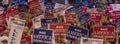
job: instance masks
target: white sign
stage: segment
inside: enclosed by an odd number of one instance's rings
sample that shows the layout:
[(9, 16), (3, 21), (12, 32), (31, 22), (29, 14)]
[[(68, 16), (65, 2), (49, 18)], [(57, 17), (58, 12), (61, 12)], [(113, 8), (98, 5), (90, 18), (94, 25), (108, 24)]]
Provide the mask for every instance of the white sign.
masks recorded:
[(39, 15), (41, 16), (38, 16), (32, 19), (33, 25), (34, 23), (35, 28), (40, 28), (41, 26), (41, 18), (44, 18), (44, 15)]
[(103, 44), (103, 39), (99, 39), (87, 38), (82, 37), (81, 40), (80, 44)]
[(11, 28), (11, 30), (9, 34), (8, 44), (20, 44), (22, 33), (24, 28), (25, 22), (26, 21), (18, 18), (13, 18), (11, 24), (10, 30)]
[(112, 6), (114, 12), (115, 11), (120, 11), (120, 4), (113, 4), (109, 5)]

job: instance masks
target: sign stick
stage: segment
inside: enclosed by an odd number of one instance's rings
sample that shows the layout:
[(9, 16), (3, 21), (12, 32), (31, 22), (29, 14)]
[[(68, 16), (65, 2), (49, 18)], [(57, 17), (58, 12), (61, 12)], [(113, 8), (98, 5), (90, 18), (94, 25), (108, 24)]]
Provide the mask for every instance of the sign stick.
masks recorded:
[(116, 32), (116, 44), (119, 44), (119, 29), (117, 29)]

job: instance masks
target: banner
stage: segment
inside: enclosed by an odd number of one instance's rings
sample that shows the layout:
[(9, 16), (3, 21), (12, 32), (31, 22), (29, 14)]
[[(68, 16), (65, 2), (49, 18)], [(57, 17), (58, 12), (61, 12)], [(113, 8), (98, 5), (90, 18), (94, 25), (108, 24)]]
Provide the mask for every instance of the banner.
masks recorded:
[(82, 36), (80, 44), (103, 44), (103, 39), (99, 39), (87, 38), (83, 38)]
[(52, 37), (53, 35), (52, 30), (44, 29), (35, 29), (33, 33), (33, 44), (53, 44), (52, 41), (53, 38)]
[(61, 24), (58, 23), (54, 24), (49, 24), (48, 28), (49, 26), (49, 29), (53, 30), (55, 37), (55, 38), (59, 39), (57, 38), (65, 38), (66, 37), (66, 33), (68, 29), (68, 24)]
[(69, 26), (68, 31), (66, 37), (66, 39), (74, 41), (78, 39), (80, 39), (80, 37), (87, 37), (89, 32), (87, 29), (85, 29), (73, 26)]
[(25, 22), (26, 21), (18, 18), (11, 19), (13, 20), (11, 23), (11, 29), (10, 27), (11, 30), (9, 34), (8, 44), (20, 44), (22, 33), (24, 28)]
[(35, 17), (32, 19), (33, 25), (34, 23), (35, 28), (39, 28), (42, 27), (41, 24), (41, 19), (44, 18), (44, 15), (40, 15), (40, 16)]
[(58, 19), (56, 18), (43, 18), (45, 19), (41, 19), (41, 22), (42, 28), (48, 28), (48, 24), (53, 23), (57, 23), (58, 21)]
[(97, 13), (90, 13), (91, 20), (94, 21), (100, 21), (101, 17), (101, 13), (99, 12)]
[(109, 41), (114, 41), (115, 35), (115, 28), (111, 26), (95, 26), (93, 30), (93, 38), (97, 38), (101, 39), (104, 38)]

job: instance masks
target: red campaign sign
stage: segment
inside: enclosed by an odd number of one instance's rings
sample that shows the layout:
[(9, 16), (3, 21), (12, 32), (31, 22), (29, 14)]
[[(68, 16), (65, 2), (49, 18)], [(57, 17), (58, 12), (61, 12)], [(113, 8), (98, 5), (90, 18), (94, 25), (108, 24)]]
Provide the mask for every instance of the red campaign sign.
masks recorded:
[(93, 30), (93, 38), (101, 39), (105, 37), (106, 39), (106, 40), (110, 41), (114, 41), (115, 35), (115, 28), (111, 26), (95, 26)]
[(31, 36), (28, 36), (23, 34), (22, 36), (21, 43), (22, 44), (31, 44)]
[(115, 23), (115, 20), (118, 18), (120, 18), (120, 12), (113, 12), (112, 17), (112, 22)]
[(39, 5), (40, 7), (39, 0), (33, 0), (27, 3), (31, 10), (38, 7)]
[(94, 21), (100, 21), (101, 17), (101, 13), (99, 12), (97, 13), (90, 13), (91, 20)]
[(65, 38), (68, 27), (68, 24), (49, 24), (49, 29), (52, 29), (54, 33), (56, 39), (57, 38)]
[(72, 14), (68, 14), (64, 16), (66, 17), (66, 23), (74, 23), (74, 15)]

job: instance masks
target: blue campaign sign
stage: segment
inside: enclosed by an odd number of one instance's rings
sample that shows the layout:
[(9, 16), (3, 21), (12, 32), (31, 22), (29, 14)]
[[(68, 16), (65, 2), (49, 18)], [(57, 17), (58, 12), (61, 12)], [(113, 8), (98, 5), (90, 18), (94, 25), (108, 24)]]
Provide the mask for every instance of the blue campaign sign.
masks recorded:
[(58, 19), (56, 18), (44, 18), (46, 19), (41, 19), (41, 22), (42, 28), (47, 28), (49, 23), (57, 23), (58, 21)]
[(28, 2), (28, 0), (20, 0), (20, 4), (23, 4)]
[(120, 27), (120, 18), (119, 18), (115, 20), (115, 25), (117, 28)]
[(87, 37), (89, 32), (89, 30), (77, 27), (73, 26), (69, 26), (68, 31), (66, 37), (66, 39), (74, 41), (78, 39), (80, 39), (80, 37)]
[(45, 15), (49, 15), (50, 11), (50, 10), (54, 9), (55, 5), (55, 3), (49, 2), (44, 2), (45, 7), (46, 5)]
[(74, 6), (67, 10), (68, 12), (69, 13), (76, 13), (77, 15), (82, 13), (81, 7), (79, 6)]
[(87, 14), (83, 15), (77, 18), (79, 18), (80, 25), (81, 24), (82, 25), (90, 21), (90, 16), (87, 12)]
[(33, 44), (52, 44), (52, 37), (53, 35), (52, 30), (42, 29), (35, 29), (33, 35)]
[(12, 6), (15, 6), (19, 5), (19, 0), (12, 0)]

